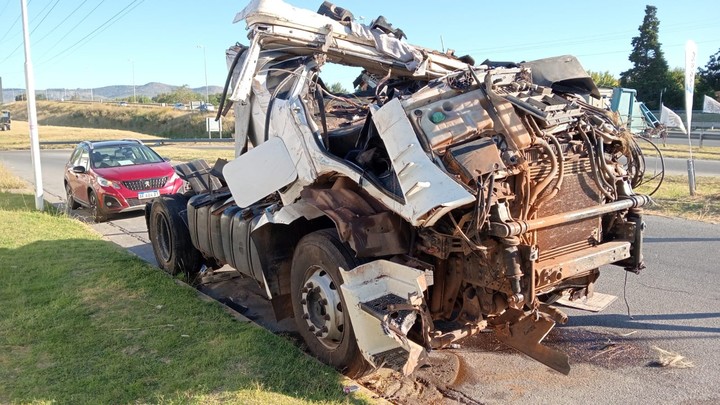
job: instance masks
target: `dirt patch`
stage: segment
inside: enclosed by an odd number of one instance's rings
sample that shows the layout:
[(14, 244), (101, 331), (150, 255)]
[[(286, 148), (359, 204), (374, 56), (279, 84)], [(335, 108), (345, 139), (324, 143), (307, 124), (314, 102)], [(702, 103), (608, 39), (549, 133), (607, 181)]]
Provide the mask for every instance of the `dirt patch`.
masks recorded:
[(634, 335), (624, 336), (612, 334), (600, 333), (582, 329), (568, 328), (558, 328), (551, 331), (543, 342), (549, 346), (567, 353), (570, 358), (571, 363), (585, 363), (611, 369), (622, 367), (638, 366), (645, 365), (653, 359), (652, 352), (646, 347), (640, 344), (634, 339)]
[(472, 404), (477, 403), (463, 394), (451, 388), (457, 379), (460, 368), (460, 358), (449, 350), (429, 352), (429, 364), (416, 371), (413, 375), (405, 377), (401, 373), (384, 368), (372, 375), (361, 379), (358, 381), (367, 388), (376, 392), (381, 397), (396, 404), (453, 404), (457, 403)]

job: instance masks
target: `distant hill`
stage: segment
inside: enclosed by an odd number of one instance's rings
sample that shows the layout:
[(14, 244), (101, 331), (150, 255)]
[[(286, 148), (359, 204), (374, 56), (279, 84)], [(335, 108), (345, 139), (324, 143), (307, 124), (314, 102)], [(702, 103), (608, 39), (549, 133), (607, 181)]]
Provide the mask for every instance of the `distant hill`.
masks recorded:
[[(72, 89), (55, 88), (49, 89), (41, 89), (37, 90), (36, 94), (41, 94), (45, 93), (48, 99), (52, 100), (69, 99), (75, 97), (82, 100), (99, 99), (113, 99), (129, 97), (133, 95), (133, 85), (113, 85), (96, 88)], [(160, 94), (165, 93), (169, 93), (182, 86), (169, 85), (163, 83), (151, 82), (150, 83), (135, 86), (135, 95), (140, 96), (154, 97)], [(25, 89), (13, 88), (5, 88), (3, 91), (3, 101), (10, 102), (14, 100), (13, 95), (17, 95), (24, 93)], [(222, 93), (223, 87), (210, 85), (207, 90), (209, 94)], [(193, 91), (201, 95), (205, 95), (205, 87), (192, 88)]]

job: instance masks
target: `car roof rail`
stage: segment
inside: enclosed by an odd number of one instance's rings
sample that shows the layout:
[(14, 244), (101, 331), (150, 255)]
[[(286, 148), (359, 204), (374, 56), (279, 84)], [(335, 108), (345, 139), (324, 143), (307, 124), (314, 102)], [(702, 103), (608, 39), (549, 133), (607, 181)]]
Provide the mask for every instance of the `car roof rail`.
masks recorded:
[(128, 138), (126, 139), (122, 139), (122, 141), (135, 142), (141, 145), (145, 145), (144, 144), (141, 140), (132, 138)]
[(81, 141), (80, 144), (83, 145), (87, 145), (90, 150), (94, 149), (92, 141)]

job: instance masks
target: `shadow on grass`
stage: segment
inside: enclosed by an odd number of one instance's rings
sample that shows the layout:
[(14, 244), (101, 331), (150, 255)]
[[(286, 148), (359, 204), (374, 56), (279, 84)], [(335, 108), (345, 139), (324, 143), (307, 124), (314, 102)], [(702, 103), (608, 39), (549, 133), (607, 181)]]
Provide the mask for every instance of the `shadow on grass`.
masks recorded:
[(75, 237), (63, 238), (83, 231), (79, 223), (55, 217), (48, 226), (57, 229), (40, 231), (39, 240), (13, 248), (0, 244), (0, 295), (3, 305), (0, 317), (0, 402), (31, 402), (41, 400), (76, 403), (187, 402), (281, 403), (294, 402), (345, 402), (349, 399), (342, 394), (341, 375), (305, 355), (291, 343), (251, 324), (236, 321), (224, 312), (218, 304), (199, 300), (194, 289), (176, 285), (171, 278), (109, 242)]

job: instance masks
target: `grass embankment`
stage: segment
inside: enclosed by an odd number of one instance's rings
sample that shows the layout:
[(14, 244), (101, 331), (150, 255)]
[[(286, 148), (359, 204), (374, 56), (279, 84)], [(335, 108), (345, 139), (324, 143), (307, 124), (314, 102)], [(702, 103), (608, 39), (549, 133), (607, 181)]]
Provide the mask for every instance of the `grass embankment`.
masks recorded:
[[(54, 126), (86, 128), (128, 130), (133, 132), (169, 138), (201, 138), (208, 135), (205, 129), (205, 117), (215, 118), (215, 113), (204, 113), (174, 110), (170, 107), (160, 107), (146, 108), (130, 105), (124, 108), (116, 103), (99, 103), (77, 104), (70, 102), (38, 101), (37, 106), (38, 124), (45, 126)], [(18, 102), (7, 105), (7, 109), (13, 114), (13, 121), (27, 121), (26, 104)], [(223, 133), (230, 134), (234, 129), (234, 122), (229, 113), (228, 118), (223, 120)]]
[[(38, 130), (40, 142), (47, 141), (69, 141), (92, 140), (135, 139), (140, 139), (145, 141), (149, 141), (160, 138), (158, 137), (126, 130), (62, 127), (46, 125), (41, 125)], [(0, 150), (26, 150), (30, 148), (29, 130), (27, 121), (21, 121), (13, 120), (11, 131), (0, 132)], [(68, 144), (61, 145), (52, 145), (47, 148), (61, 148), (63, 149), (72, 148), (76, 145)]]
[[(706, 221), (720, 223), (720, 177), (696, 177), (696, 196), (690, 196), (687, 176), (679, 175), (666, 176), (661, 187), (652, 197), (656, 205), (647, 208), (648, 212), (669, 216), (681, 217), (689, 219)], [(652, 191), (657, 182), (639, 188), (637, 192), (644, 193)]]
[[(162, 156), (177, 162), (203, 158), (211, 164), (218, 158), (230, 160), (234, 158), (234, 144), (224, 144), (225, 146), (209, 146), (202, 145), (202, 148), (194, 148), (195, 144), (180, 144), (160, 146), (154, 146), (153, 141), (161, 138), (130, 131), (117, 130), (46, 126), (41, 126), (39, 130), (40, 141), (68, 141), (91, 140), (138, 139), (143, 140)], [(29, 132), (27, 122), (21, 121), (13, 121), (13, 126), (11, 130), (0, 133), (0, 150), (26, 150), (30, 148)], [(74, 148), (75, 144), (64, 144), (60, 145), (50, 145), (46, 148), (65, 149)]]
[[(222, 310), (217, 303), (200, 301), (193, 289), (178, 285), (169, 277), (113, 244), (102, 240), (82, 223), (62, 216), (32, 211), (34, 197), (0, 190), (0, 302), (0, 403), (128, 403), (132, 402), (203, 403), (335, 403), (349, 400), (342, 395), (341, 376), (333, 370), (306, 356), (288, 341), (253, 325), (236, 321)], [(1, 189), (17, 187), (18, 180), (2, 178)]]

